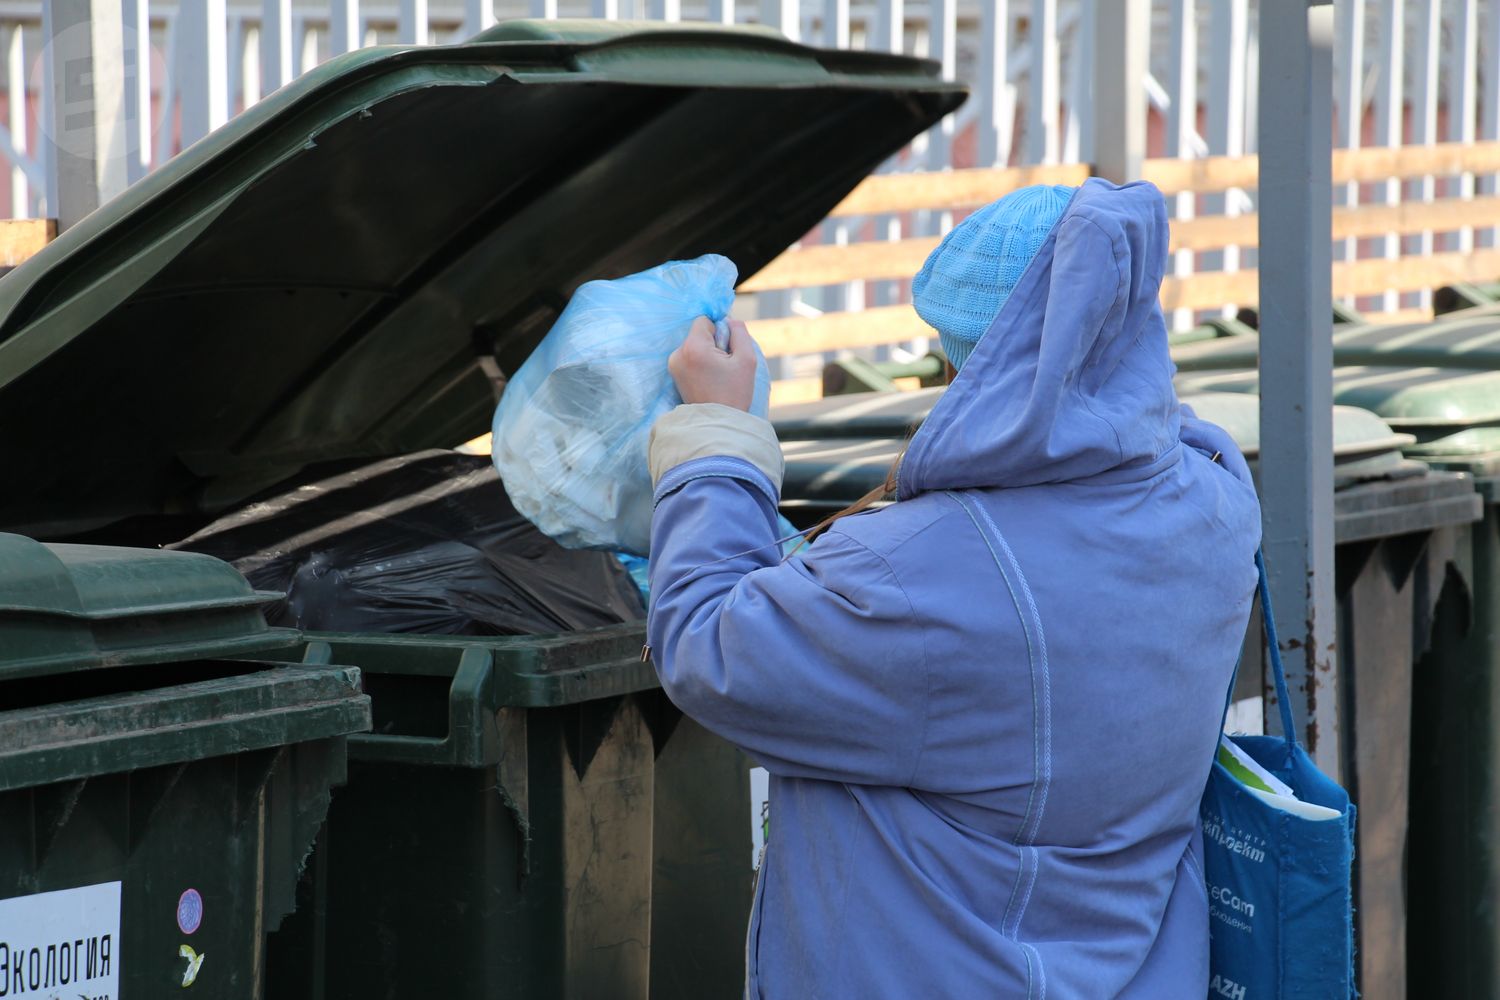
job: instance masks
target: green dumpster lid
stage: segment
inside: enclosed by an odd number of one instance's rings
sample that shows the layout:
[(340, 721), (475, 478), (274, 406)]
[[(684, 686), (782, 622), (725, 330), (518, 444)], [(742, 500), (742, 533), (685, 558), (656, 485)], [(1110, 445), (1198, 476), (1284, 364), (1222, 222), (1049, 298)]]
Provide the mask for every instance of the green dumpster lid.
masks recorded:
[[(777, 408), (772, 415), (787, 463), (784, 493), (812, 507), (843, 506), (881, 484), (908, 437), (928, 415), (943, 389), (909, 392), (854, 394)], [(1426, 466), (1403, 458), (1401, 451), (1416, 440), (1411, 435), (1396, 433), (1374, 413), (1343, 405), (1334, 407), (1334, 450), (1336, 486), (1343, 488), (1375, 479), (1398, 479), (1422, 476)], [(1259, 400), (1250, 395), (1204, 392), (1182, 394), (1181, 398), (1197, 415), (1223, 427), (1234, 439), (1251, 462), (1259, 457)]]
[[(1475, 427), (1500, 424), (1500, 304), (1450, 313), (1436, 322), (1353, 326), (1334, 332), (1334, 400), (1370, 410), (1398, 429), (1410, 431), (1424, 442)], [(1258, 338), (1233, 337), (1186, 345), (1173, 352), (1179, 371), (1180, 391), (1258, 392), (1256, 368)], [(1477, 444), (1472, 438), (1454, 445), (1471, 451)]]
[[(1479, 371), (1449, 368), (1346, 365), (1334, 370), (1334, 401), (1372, 411), (1393, 428), (1410, 432), (1423, 441), (1472, 427), (1500, 424), (1500, 371)], [(1236, 393), (1258, 393), (1259, 378), (1254, 371), (1196, 372), (1179, 377), (1177, 384), (1180, 392), (1205, 391)]]
[(463, 46), (366, 48), (331, 60), (255, 105), (88, 217), (0, 281), (0, 457), (9, 487), (0, 498), (0, 528), (57, 539), (129, 516), (220, 509), (317, 461), (386, 455), (455, 444), (487, 428), (496, 390), (478, 360), (493, 354), (505, 372), (518, 367), (580, 283), (710, 251), (723, 252), (750, 276), (806, 232), (880, 162), (961, 103), (965, 92), (933, 63), (881, 54), (814, 50), (755, 29), (509, 22)]
[(289, 647), (299, 639), (294, 630), (268, 628), (260, 608), (278, 595), (257, 592), (228, 564), (201, 554), (70, 544), (43, 544), (22, 536), (0, 533), (0, 678), (13, 678), (69, 670), (225, 656)]

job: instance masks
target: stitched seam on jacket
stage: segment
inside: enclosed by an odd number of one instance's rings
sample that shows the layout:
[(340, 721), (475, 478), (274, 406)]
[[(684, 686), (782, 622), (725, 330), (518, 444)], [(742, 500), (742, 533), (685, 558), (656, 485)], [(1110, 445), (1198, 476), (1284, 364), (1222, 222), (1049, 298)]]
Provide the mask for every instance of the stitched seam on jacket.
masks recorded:
[(1042, 696), (1043, 780), (1041, 796), (1029, 841), (1033, 845), (1038, 833), (1049, 795), (1052, 766), (1052, 740), (1050, 686), (1050, 668), (1044, 630), (1034, 597), (1024, 573), (1003, 535), (984, 508), (980, 506), (979, 513), (994, 533), (1017, 576), (1033, 620), (1040, 652), (1042, 675)]
[(695, 459), (680, 465), (667, 473), (657, 486), (653, 501), (653, 509), (669, 496), (695, 480), (707, 478), (732, 478), (740, 480), (760, 490), (774, 507), (778, 501), (778, 495), (769, 478), (759, 469), (745, 460), (727, 456)]
[[(1037, 703), (1036, 648), (1031, 634), (1033, 627), (1039, 627), (1039, 621), (1028, 622), (1015, 588), (987, 532), (968, 501), (955, 491), (946, 491), (967, 513), (990, 553), (1015, 608), (1027, 645), (1029, 671), (1032, 677), (1033, 697), (1033, 731), (1034, 777), (1025, 815), (1016, 842), (1020, 850), (1021, 867), (1002, 921), (1002, 931), (1018, 944), (1027, 958), (1028, 976), (1028, 998), (1032, 995), (1031, 966), (1034, 957), (1042, 984), (1041, 999), (1045, 999), (1045, 976), (1039, 954), (1029, 944), (1019, 941), (1019, 924), (1026, 906), (1024, 901), (1013, 922), (1011, 916), (1022, 881), (1027, 879), (1026, 868), (1031, 867), (1030, 883), (1025, 890), (1025, 900), (1029, 902), (1037, 866), (1037, 852), (1028, 844), (1022, 844), (1027, 828), (1032, 825), (1032, 809), (1043, 770), (1038, 740), (1040, 727), (1037, 723), (1039, 708)], [(981, 508), (980, 513), (993, 529), (993, 523)], [(1006, 545), (1007, 554), (1014, 560)], [(999, 537), (998, 528), (993, 531)], [(1031, 603), (1033, 614), (1036, 607)], [(1050, 772), (1050, 760), (1047, 765)]]
[(965, 510), (988, 549), (1005, 585), (1021, 624), (1028, 651), (1028, 669), (1033, 681), (1033, 743), (1034, 779), (1028, 795), (1027, 807), (1016, 835), (1015, 844), (1023, 848), (1020, 854), (1021, 868), (1009, 902), (1002, 920), (1002, 932), (1014, 935), (1008, 928), (1011, 922), (1010, 915), (1028, 864), (1028, 855), (1022, 842), (1029, 824), (1036, 793), (1036, 775), (1040, 774), (1039, 751), (1037, 743), (1035, 688), (1035, 649), (1029, 626), (1026, 621), (1013, 585), (1003, 567), (987, 533), (967, 501), (950, 491), (949, 495)]
[[(1019, 925), (1027, 908), (1040, 869), (1040, 855), (1034, 845), (1049, 796), (1052, 765), (1052, 741), (1050, 683), (1050, 665), (1046, 647), (1045, 632), (1029, 583), (1005, 537), (983, 506), (979, 506), (979, 513), (994, 533), (1017, 576), (1032, 616), (1040, 651), (1042, 672), (1043, 752), (1043, 782), (1041, 798), (1030, 837), (1033, 862), (1030, 882), (1015, 922), (1016, 932), (1019, 937)], [(1045, 967), (1037, 955), (1038, 971), (1041, 978), (1041, 1000), (1045, 1000), (1046, 992)]]
[(1028, 943), (1017, 941), (1020, 946), (1028, 955), (1028, 959), (1035, 958), (1037, 972), (1040, 982), (1039, 1000), (1046, 1000), (1047, 983), (1044, 964), (1033, 946)]

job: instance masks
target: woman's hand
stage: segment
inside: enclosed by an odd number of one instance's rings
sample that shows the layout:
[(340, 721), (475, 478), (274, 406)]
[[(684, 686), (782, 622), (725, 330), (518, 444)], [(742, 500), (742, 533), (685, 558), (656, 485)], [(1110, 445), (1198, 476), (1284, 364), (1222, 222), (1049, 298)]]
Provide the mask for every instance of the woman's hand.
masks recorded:
[(716, 403), (745, 411), (749, 411), (754, 395), (757, 361), (753, 342), (744, 323), (736, 320), (729, 320), (730, 342), (728, 352), (720, 350), (714, 343), (714, 325), (709, 319), (700, 317), (694, 323), (683, 345), (669, 357), (668, 368), (685, 403)]

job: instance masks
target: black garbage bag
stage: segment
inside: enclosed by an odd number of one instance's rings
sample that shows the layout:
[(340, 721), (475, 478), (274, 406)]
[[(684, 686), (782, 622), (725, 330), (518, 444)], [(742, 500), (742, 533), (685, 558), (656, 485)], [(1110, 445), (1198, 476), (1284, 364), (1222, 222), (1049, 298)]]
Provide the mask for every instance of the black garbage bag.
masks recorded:
[(266, 612), (271, 624), (325, 631), (490, 635), (555, 633), (635, 620), (645, 616), (639, 591), (617, 559), (608, 553), (563, 549), (516, 512), (488, 458), (435, 449), (335, 471), (305, 475), (296, 485), (230, 513), (170, 548), (206, 553), (230, 562), (258, 588), (287, 594)]

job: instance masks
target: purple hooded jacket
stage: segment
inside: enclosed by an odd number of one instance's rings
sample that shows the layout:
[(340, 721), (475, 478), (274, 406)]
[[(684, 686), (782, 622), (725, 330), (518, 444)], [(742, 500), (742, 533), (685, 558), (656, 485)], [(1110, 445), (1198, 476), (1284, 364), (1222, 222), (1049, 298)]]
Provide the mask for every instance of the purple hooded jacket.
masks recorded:
[(1155, 187), (1090, 181), (1081, 188), (980, 344), (912, 441), (899, 473), (899, 502), (841, 522), (799, 555), (782, 562), (775, 541), (776, 488), (765, 472), (736, 457), (697, 458), (661, 478), (653, 527), (649, 636), (664, 689), (683, 711), (742, 748), (771, 773), (771, 833), (749, 928), (747, 995), (773, 999), (967, 997), (1202, 999), (1207, 993), (1209, 926), (1198, 811), (1256, 581), (1259, 509), (1245, 462), (1228, 435), (1178, 406), (1158, 293), (1169, 241), (1163, 199)]

